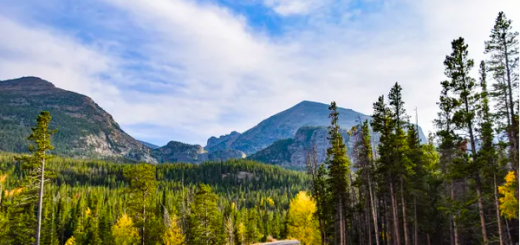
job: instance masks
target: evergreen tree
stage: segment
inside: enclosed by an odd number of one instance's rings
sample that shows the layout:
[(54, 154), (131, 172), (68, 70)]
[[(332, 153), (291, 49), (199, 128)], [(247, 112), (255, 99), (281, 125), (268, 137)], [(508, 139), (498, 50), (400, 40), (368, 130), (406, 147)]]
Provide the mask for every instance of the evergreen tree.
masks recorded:
[(124, 174), (126, 178), (130, 181), (130, 192), (135, 196), (136, 206), (140, 208), (141, 228), (141, 241), (142, 245), (144, 245), (146, 239), (145, 228), (147, 215), (146, 210), (146, 206), (148, 202), (149, 197), (155, 193), (156, 187), (157, 185), (155, 177), (155, 166), (148, 164), (140, 164), (133, 168), (129, 168)]
[(327, 188), (330, 192), (331, 197), (331, 201), (330, 205), (334, 207), (334, 220), (336, 220), (335, 229), (335, 236), (336, 244), (345, 245), (347, 241), (346, 233), (348, 229), (347, 224), (347, 219), (349, 216), (349, 212), (348, 208), (349, 204), (349, 191), (348, 191), (350, 184), (348, 179), (350, 168), (350, 161), (347, 155), (346, 146), (343, 139), (338, 122), (339, 113), (337, 111), (337, 107), (335, 102), (332, 102), (329, 108), (330, 112), (329, 117), (331, 120), (331, 124), (329, 127), (329, 136), (330, 148), (327, 149), (327, 158), (326, 163), (328, 167), (329, 178), (327, 180)]
[[(506, 108), (498, 108), (506, 111), (500, 115), (506, 116), (508, 122), (506, 128), (510, 145), (510, 155), (512, 163), (517, 163), (519, 159), (518, 156), (518, 106), (518, 99), (515, 99), (518, 95), (517, 91), (518, 87), (518, 37), (518, 32), (514, 32), (512, 26), (512, 21), (505, 16), (504, 12), (500, 12), (497, 17), (493, 28), (490, 35), (490, 39), (485, 42), (485, 53), (491, 54), (491, 58), (489, 62), (491, 69), (498, 73), (496, 78), (500, 79), (502, 75), (504, 79), (503, 83), (499, 80), (497, 81), (502, 88), (500, 92), (495, 94), (498, 101), (503, 101), (507, 104)], [(513, 164), (514, 168), (518, 173), (517, 164)]]
[(54, 148), (51, 144), (51, 136), (58, 131), (56, 130), (49, 130), (48, 127), (52, 117), (48, 111), (42, 111), (37, 118), (37, 125), (31, 128), (32, 132), (27, 139), (33, 142), (33, 143), (29, 145), (29, 150), (34, 154), (31, 156), (24, 156), (18, 159), (24, 162), (24, 167), (28, 175), (26, 186), (29, 195), (38, 190), (39, 195), (37, 210), (36, 241), (36, 245), (40, 245), (42, 218), (43, 200), (44, 196), (45, 170), (45, 163), (53, 157), (46, 153)]
[(394, 86), (391, 89), (388, 96), (392, 121), (391, 123), (394, 127), (393, 132), (391, 135), (391, 145), (392, 150), (391, 155), (391, 165), (394, 170), (392, 172), (399, 181), (400, 187), (401, 202), (403, 222), (404, 238), (405, 245), (409, 244), (408, 236), (409, 237), (408, 231), (407, 216), (405, 197), (405, 184), (404, 182), (405, 176), (413, 174), (413, 163), (407, 157), (407, 147), (406, 136), (403, 129), (405, 125), (405, 114), (404, 103), (401, 92), (402, 90), (401, 86), (396, 82)]
[[(395, 171), (399, 170), (395, 166), (394, 141), (396, 138), (394, 134), (395, 124), (396, 120), (392, 120), (395, 116), (385, 103), (384, 96), (380, 96), (377, 101), (373, 105), (374, 111), (372, 116), (372, 120), (371, 124), (374, 131), (380, 133), (379, 143), (377, 147), (378, 151), (377, 152), (379, 157), (377, 160), (377, 179), (382, 183), (378, 186), (382, 187), (380, 191), (390, 191), (390, 196), (391, 210), (393, 222), (393, 226), (389, 224), (383, 224), (383, 227), (394, 227), (393, 231), (382, 239), (388, 242), (390, 238), (395, 240), (393, 241), (400, 245), (400, 238), (398, 212), (398, 206), (396, 200), (394, 188), (394, 184), (400, 175)], [(385, 221), (389, 222), (388, 217)], [(385, 189), (388, 185), (389, 189)]]
[(191, 208), (191, 213), (189, 219), (189, 226), (188, 235), (190, 240), (190, 244), (196, 245), (221, 244), (225, 244), (224, 233), (222, 226), (222, 215), (217, 206), (217, 196), (214, 194), (209, 186), (201, 183), (194, 198), (194, 202)]
[(453, 52), (447, 56), (444, 62), (445, 67), (445, 75), (451, 79), (448, 84), (449, 89), (457, 102), (457, 106), (452, 119), (457, 129), (468, 134), (470, 146), (470, 154), (467, 158), (469, 163), (468, 168), (476, 183), (477, 198), (481, 227), (482, 237), (484, 244), (488, 244), (487, 232), (484, 214), (484, 209), (482, 193), (482, 186), (480, 174), (481, 168), (477, 159), (476, 138), (475, 131), (476, 127), (475, 118), (475, 112), (477, 109), (480, 95), (476, 92), (476, 84), (474, 79), (468, 75), (474, 64), (473, 60), (468, 58), (468, 47), (463, 38), (458, 38), (452, 42), (452, 46)]

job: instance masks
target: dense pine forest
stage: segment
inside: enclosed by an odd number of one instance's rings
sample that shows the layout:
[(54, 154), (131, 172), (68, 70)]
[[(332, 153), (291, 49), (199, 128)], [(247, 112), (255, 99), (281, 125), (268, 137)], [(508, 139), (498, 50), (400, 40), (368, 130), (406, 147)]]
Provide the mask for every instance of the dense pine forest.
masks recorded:
[[(468, 46), (462, 37), (453, 40), (451, 53), (446, 55), (444, 63), (446, 80), (439, 82), (442, 89), (438, 102), (438, 118), (434, 121), (437, 131), (430, 133), (428, 143), (421, 144), (415, 115), (410, 116), (406, 110), (401, 86), (397, 83), (391, 87), (388, 94), (375, 99), (371, 120), (367, 120), (350, 129), (348, 143), (343, 139), (337, 119), (341, 117), (335, 102), (330, 105), (329, 147), (326, 162), (318, 162), (316, 147), (306, 150), (307, 170), (299, 172), (247, 160), (229, 160), (224, 162), (148, 164), (125, 163), (64, 158), (53, 155), (52, 138), (57, 129), (49, 128), (52, 117), (49, 112), (41, 111), (28, 138), (32, 155), (0, 153), (0, 244), (247, 244), (296, 238), (302, 244), (372, 244), (383, 245), (453, 244), (518, 244), (518, 151), (519, 147), (518, 32), (512, 32), (512, 22), (500, 11), (483, 51), (489, 59), (475, 63), (468, 51)], [(472, 77), (474, 70), (478, 70), (478, 77)], [(346, 143), (352, 146), (348, 155)], [(371, 135), (377, 135), (377, 145)]]
[[(214, 244), (249, 244), (269, 238), (283, 238), (287, 236), (287, 214), (291, 200), (302, 190), (307, 189), (308, 178), (305, 174), (259, 163), (242, 160), (222, 162), (208, 162), (200, 165), (188, 164), (122, 164), (100, 161), (78, 160), (55, 157), (46, 166), (45, 172), (46, 178), (42, 211), (41, 244), (128, 244), (141, 243), (141, 237), (145, 244)], [(35, 242), (36, 212), (38, 195), (30, 179), (34, 177), (22, 161), (16, 161), (18, 155), (2, 154), (0, 158), (2, 175), (2, 191), (0, 229), (1, 244), (31, 244)], [(142, 237), (142, 227), (145, 231)]]

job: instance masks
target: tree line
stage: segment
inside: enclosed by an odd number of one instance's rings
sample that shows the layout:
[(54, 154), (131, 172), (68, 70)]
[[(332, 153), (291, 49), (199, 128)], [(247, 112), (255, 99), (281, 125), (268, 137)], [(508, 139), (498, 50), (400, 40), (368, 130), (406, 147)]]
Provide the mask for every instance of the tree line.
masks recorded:
[(47, 129), (52, 116), (47, 112), (41, 112), (30, 136), (32, 155), (0, 154), (0, 244), (196, 244), (252, 244), (257, 242), (306, 236), (313, 223), (313, 200), (304, 192), (308, 187), (308, 178), (306, 174), (246, 160), (232, 160), (224, 162), (208, 162), (198, 165), (181, 163), (156, 165), (146, 164), (122, 164), (103, 161), (62, 158), (50, 154), (53, 148), (50, 139), (55, 130)]
[[(484, 50), (489, 59), (479, 63), (479, 76), (476, 80), (470, 75), (475, 65), (468, 53), (468, 46), (462, 37), (451, 42), (452, 52), (446, 56), (444, 63), (446, 80), (441, 82), (442, 90), (437, 104), (439, 108), (438, 117), (434, 122), (437, 131), (431, 134), (427, 143), (421, 143), (417, 126), (411, 123), (405, 110), (401, 87), (397, 82), (390, 90), (388, 96), (381, 95), (373, 105), (373, 112), (371, 121), (361, 122), (349, 131), (352, 148), (352, 160), (347, 157), (345, 143), (339, 131), (336, 102), (331, 102), (329, 134), (330, 147), (327, 152), (327, 160), (322, 164), (317, 162), (315, 149), (309, 149), (307, 156), (307, 171), (311, 179), (311, 195), (318, 205), (315, 216), (319, 231), (321, 244), (383, 244), (387, 245), (434, 244), (518, 244), (518, 32), (513, 32), (510, 20), (500, 11)], [(379, 138), (376, 145), (370, 135), (375, 135)]]

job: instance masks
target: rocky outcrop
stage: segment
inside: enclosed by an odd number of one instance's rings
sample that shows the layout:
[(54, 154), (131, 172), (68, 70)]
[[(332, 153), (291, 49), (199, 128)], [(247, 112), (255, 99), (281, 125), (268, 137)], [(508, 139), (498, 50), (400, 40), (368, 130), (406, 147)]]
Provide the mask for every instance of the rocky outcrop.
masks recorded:
[[(249, 155), (257, 152), (267, 147), (277, 140), (293, 138), (299, 128), (306, 126), (325, 126), (330, 125), (328, 105), (326, 104), (308, 101), (302, 101), (296, 105), (269, 118), (264, 120), (254, 127), (239, 135), (233, 141), (228, 148), (242, 151)], [(339, 116), (339, 125), (346, 130), (360, 122), (370, 118), (369, 116), (356, 112), (350, 109), (338, 108)]]
[(202, 146), (198, 145), (194, 145), (182, 143), (183, 142), (170, 141), (168, 144), (162, 147), (152, 150), (154, 156), (158, 161), (162, 163), (167, 162), (176, 162), (197, 163), (201, 163), (205, 161), (225, 161), (229, 159), (234, 159), (245, 158), (246, 154), (240, 151), (231, 149), (219, 150), (212, 152), (207, 152)]
[(208, 159), (207, 153), (202, 146), (198, 145), (193, 145), (187, 144), (180, 142), (174, 141), (170, 141), (167, 145), (160, 147), (151, 151), (154, 153), (152, 155), (160, 162), (179, 162), (198, 163), (209, 160)]
[[(252, 155), (269, 147), (273, 150), (280, 147), (280, 144), (286, 144), (287, 140), (271, 147), (272, 144), (280, 140), (289, 139), (298, 137), (297, 132), (301, 127), (325, 127), (330, 125), (328, 104), (308, 101), (303, 101), (286, 110), (272, 116), (262, 121), (257, 125), (241, 134), (237, 133), (232, 136), (222, 136), (218, 139), (213, 137), (208, 140), (208, 145), (205, 149), (212, 149), (218, 146), (218, 149), (233, 149), (242, 151), (249, 155)], [(348, 130), (366, 120), (371, 120), (370, 116), (348, 109), (342, 108), (338, 108), (339, 116), (338, 124), (343, 129)], [(266, 161), (280, 161), (286, 157), (286, 155), (274, 156), (273, 160), (263, 159)], [(422, 143), (427, 141), (420, 127), (419, 132)], [(325, 141), (326, 137), (318, 137), (317, 140)], [(272, 154), (264, 151), (263, 157)], [(217, 142), (227, 142), (224, 144)], [(299, 141), (295, 138), (295, 142)]]
[(207, 141), (207, 145), (205, 146), (205, 150), (209, 152), (212, 152), (226, 149), (230, 149), (230, 147), (233, 143), (240, 135), (241, 134), (235, 131), (234, 131), (230, 133), (231, 134), (221, 136), (218, 138), (214, 137), (210, 137)]
[[(304, 126), (297, 131), (293, 139), (286, 139), (277, 141), (270, 146), (248, 157), (249, 159), (296, 169), (305, 169), (307, 153), (311, 150), (314, 144), (316, 147), (317, 157), (319, 162), (324, 162), (326, 159), (326, 152), (330, 145), (328, 139), (328, 131), (326, 127), (318, 127)], [(340, 133), (343, 137), (347, 145), (347, 151), (350, 152), (351, 145), (349, 142), (349, 136), (346, 129), (341, 129)]]
[(100, 107), (89, 97), (76, 93), (57, 88), (51, 83), (36, 77), (25, 77), (0, 82), (0, 150), (16, 152), (25, 152), (29, 143), (26, 138), (30, 133), (30, 127), (34, 125), (37, 116), (41, 111), (46, 110), (50, 112), (52, 116), (50, 128), (59, 130), (52, 138), (52, 142), (55, 147), (54, 153), (68, 156), (86, 158), (126, 158), (131, 160), (155, 163), (156, 161), (150, 154), (150, 149), (124, 132), (110, 114), (105, 111)]

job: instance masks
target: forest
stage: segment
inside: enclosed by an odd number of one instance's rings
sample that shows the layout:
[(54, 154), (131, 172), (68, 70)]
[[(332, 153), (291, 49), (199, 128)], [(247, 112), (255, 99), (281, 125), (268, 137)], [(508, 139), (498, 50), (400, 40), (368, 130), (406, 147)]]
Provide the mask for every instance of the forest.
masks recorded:
[[(386, 96), (382, 95), (373, 102), (372, 119), (349, 129), (349, 142), (345, 142), (340, 132), (336, 102), (330, 104), (329, 146), (325, 163), (318, 163), (315, 149), (307, 149), (307, 172), (294, 171), (243, 159), (197, 164), (172, 163), (153, 165), (64, 158), (53, 155), (52, 135), (57, 131), (48, 127), (52, 118), (49, 112), (41, 111), (29, 137), (31, 155), (0, 153), (0, 244), (247, 244), (296, 238), (302, 244), (373, 244), (382, 245), (453, 244), (518, 244), (518, 141), (519, 137), (518, 52), (518, 32), (512, 31), (512, 22), (500, 11), (483, 50), (488, 59), (475, 64), (468, 51), (468, 46), (462, 36), (451, 42), (452, 51), (444, 60), (446, 80), (439, 82), (442, 88), (438, 102), (438, 116), (434, 123), (437, 130), (429, 135), (429, 141), (422, 144), (412, 117), (407, 114), (401, 86), (396, 82)], [(353, 145), (348, 157), (346, 143)], [(472, 77), (474, 69), (478, 69), (478, 78)], [(379, 137), (374, 144), (373, 134)]]

